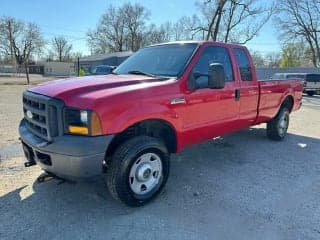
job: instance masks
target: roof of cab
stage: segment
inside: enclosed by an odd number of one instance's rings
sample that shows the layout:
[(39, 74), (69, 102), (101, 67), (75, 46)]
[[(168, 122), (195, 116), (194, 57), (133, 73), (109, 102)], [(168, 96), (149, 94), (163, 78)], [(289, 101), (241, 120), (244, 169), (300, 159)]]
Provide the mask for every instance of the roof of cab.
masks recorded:
[(220, 45), (230, 46), (239, 47), (245, 48), (246, 47), (240, 44), (234, 43), (226, 43), (222, 42), (208, 41), (202, 40), (198, 41), (194, 40), (188, 40), (186, 41), (175, 41), (160, 43), (152, 45), (146, 46), (148, 47), (164, 45), (177, 44), (189, 44), (191, 43), (201, 45), (209, 43), (216, 43)]

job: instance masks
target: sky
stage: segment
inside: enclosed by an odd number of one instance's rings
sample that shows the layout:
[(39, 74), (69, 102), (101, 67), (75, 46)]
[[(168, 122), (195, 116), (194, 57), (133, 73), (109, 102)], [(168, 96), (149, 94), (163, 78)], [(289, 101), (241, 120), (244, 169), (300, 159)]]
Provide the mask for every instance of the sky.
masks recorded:
[[(90, 54), (86, 40), (86, 34), (88, 30), (94, 28), (97, 24), (101, 16), (110, 4), (118, 6), (128, 2), (128, 0), (45, 0), (1, 0), (0, 11), (0, 16), (11, 16), (24, 21), (38, 23), (45, 39), (49, 42), (52, 37), (57, 35), (61, 35), (67, 38), (73, 46), (73, 51), (78, 52), (82, 52), (84, 56)], [(194, 0), (131, 0), (132, 3), (138, 2), (147, 8), (150, 12), (150, 22), (159, 25), (167, 21), (175, 22), (184, 15), (191, 16), (197, 12)], [(273, 22), (269, 21), (262, 29), (257, 37), (245, 45), (250, 49), (259, 51), (264, 54), (280, 50), (280, 44), (277, 37), (277, 32)], [(262, 4), (269, 0), (260, 0)]]

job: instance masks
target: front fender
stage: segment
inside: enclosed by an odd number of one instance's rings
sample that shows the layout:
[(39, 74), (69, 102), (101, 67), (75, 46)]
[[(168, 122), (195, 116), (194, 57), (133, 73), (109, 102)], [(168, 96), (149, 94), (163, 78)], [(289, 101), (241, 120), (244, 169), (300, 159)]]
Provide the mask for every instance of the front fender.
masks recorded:
[(179, 122), (179, 117), (177, 113), (173, 109), (169, 109), (167, 106), (156, 104), (145, 104), (142, 106), (135, 106), (120, 114), (110, 122), (109, 122), (108, 126), (105, 126), (104, 130), (107, 134), (111, 134), (118, 133), (123, 131), (129, 127), (137, 123), (145, 120), (154, 119), (158, 119), (163, 120), (169, 123), (173, 126), (177, 126), (178, 120)]

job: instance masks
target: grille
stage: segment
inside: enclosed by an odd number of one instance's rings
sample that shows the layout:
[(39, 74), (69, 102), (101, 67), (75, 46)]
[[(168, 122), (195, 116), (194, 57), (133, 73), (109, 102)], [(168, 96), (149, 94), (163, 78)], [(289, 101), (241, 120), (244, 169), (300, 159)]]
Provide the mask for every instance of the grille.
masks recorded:
[(62, 120), (61, 119), (62, 105), (60, 101), (47, 97), (42, 95), (36, 94), (26, 91), (23, 95), (23, 107), (24, 117), (28, 130), (37, 136), (48, 141), (52, 141), (52, 138), (60, 134), (61, 124)]

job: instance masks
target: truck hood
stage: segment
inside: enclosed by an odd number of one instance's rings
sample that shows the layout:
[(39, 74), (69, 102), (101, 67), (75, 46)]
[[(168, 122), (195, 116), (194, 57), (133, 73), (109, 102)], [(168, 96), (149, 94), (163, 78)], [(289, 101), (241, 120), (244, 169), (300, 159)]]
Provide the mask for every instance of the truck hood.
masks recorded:
[(130, 89), (133, 85), (137, 85), (143, 83), (148, 83), (157, 82), (161, 81), (161, 78), (155, 78), (146, 76), (126, 74), (127, 75), (119, 75), (109, 74), (111, 75), (99, 76), (75, 77), (76, 78), (63, 79), (51, 81), (43, 84), (38, 85), (29, 89), (29, 91), (47, 96), (56, 98), (64, 100), (66, 99), (70, 99), (70, 97), (85, 94), (96, 91), (105, 90), (110, 90), (126, 86)]

